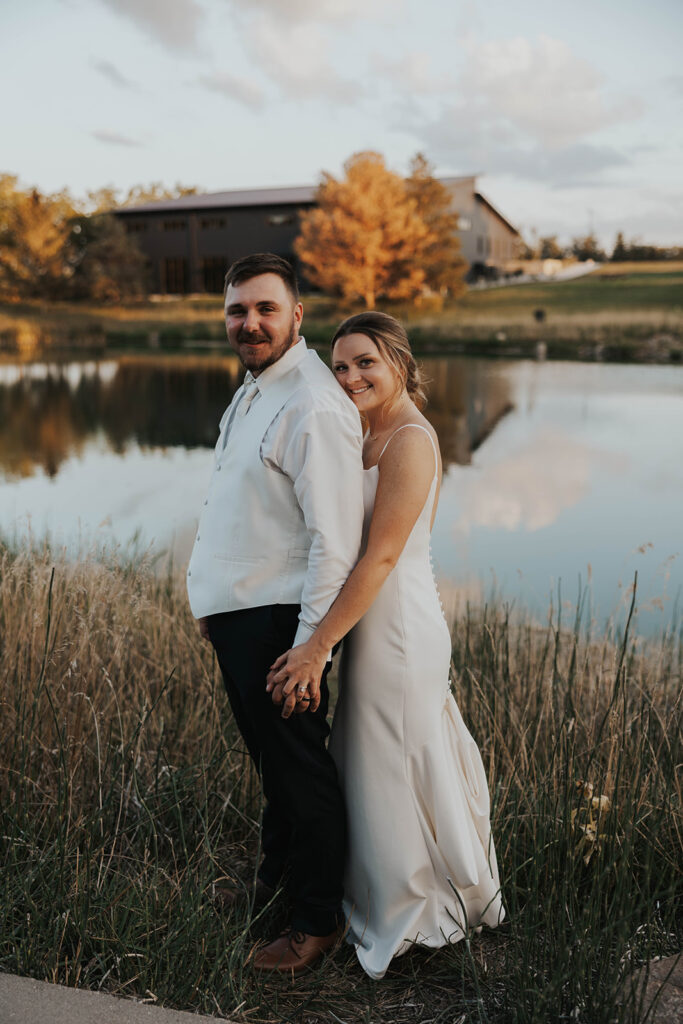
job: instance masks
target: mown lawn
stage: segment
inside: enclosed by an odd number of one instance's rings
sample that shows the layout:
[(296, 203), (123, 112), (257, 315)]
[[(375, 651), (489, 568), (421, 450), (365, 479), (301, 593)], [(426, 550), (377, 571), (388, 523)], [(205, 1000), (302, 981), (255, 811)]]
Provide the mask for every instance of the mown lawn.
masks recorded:
[(625, 273), (621, 275), (602, 275), (598, 273), (565, 282), (520, 285), (467, 292), (460, 304), (463, 314), (483, 312), (500, 315), (523, 312), (531, 314), (535, 308), (544, 308), (550, 315), (561, 314), (575, 315), (613, 310), (624, 311), (683, 311), (683, 270), (674, 272), (648, 273)]
[[(467, 350), (506, 354), (506, 344), (513, 355), (532, 354), (537, 341), (546, 343), (549, 355), (584, 357), (578, 346), (601, 346), (601, 355), (627, 358), (662, 358), (662, 352), (651, 353), (642, 343), (662, 333), (669, 338), (663, 358), (680, 361), (683, 351), (683, 263), (661, 264), (605, 265), (589, 275), (569, 282), (516, 284), (469, 290), (458, 302), (439, 309), (428, 303), (418, 306), (384, 306), (406, 322), (418, 348), (458, 346)], [(43, 351), (108, 350), (214, 346), (225, 343), (221, 296), (196, 296), (105, 306), (34, 301), (0, 306), (0, 355), (18, 353), (28, 359)], [(338, 321), (354, 310), (335, 300), (316, 295), (304, 296), (306, 336), (316, 344), (325, 345)], [(543, 309), (544, 319), (538, 323), (534, 313)]]

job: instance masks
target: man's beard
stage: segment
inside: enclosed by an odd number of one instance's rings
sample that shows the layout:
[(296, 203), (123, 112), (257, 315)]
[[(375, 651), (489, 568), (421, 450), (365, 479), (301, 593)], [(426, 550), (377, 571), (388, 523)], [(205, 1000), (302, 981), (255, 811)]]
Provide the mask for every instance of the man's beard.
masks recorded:
[(282, 356), (298, 339), (298, 328), (293, 316), (288, 335), (278, 344), (269, 336), (261, 332), (246, 332), (241, 328), (236, 339), (238, 346), (249, 342), (262, 342), (271, 343), (267, 351), (262, 352), (257, 350), (247, 354), (238, 349), (239, 358), (245, 367), (253, 372), (254, 370), (261, 371), (278, 361)]

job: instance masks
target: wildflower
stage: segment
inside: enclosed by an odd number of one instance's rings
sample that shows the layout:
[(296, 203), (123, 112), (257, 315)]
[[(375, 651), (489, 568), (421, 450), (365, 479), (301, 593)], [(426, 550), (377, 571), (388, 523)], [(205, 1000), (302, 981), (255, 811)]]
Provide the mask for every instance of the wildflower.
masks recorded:
[(579, 797), (579, 806), (571, 812), (571, 823), (574, 830), (577, 834), (577, 848), (583, 855), (584, 864), (588, 864), (594, 852), (600, 849), (605, 836), (603, 815), (610, 809), (611, 802), (608, 796), (603, 794), (594, 795), (594, 786), (591, 782), (579, 779), (576, 785)]

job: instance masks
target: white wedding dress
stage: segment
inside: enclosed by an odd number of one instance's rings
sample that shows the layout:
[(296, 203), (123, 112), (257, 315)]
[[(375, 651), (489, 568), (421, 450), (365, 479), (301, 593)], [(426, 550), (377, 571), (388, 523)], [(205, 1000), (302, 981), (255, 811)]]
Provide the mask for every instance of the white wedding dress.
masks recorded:
[[(432, 571), (429, 533), (439, 477), (437, 468), (424, 506), (399, 559), (367, 613), (344, 640), (340, 670), (340, 692), (329, 743), (345, 794), (349, 831), (344, 907), (348, 925), (348, 940), (354, 944), (361, 966), (371, 978), (382, 978), (392, 958), (416, 943), (435, 948), (458, 940), (470, 929), (483, 924), (494, 926), (504, 918), (497, 865), (490, 833), (488, 784), (479, 750), (467, 729), (449, 687), (451, 643)], [(372, 514), (379, 473), (377, 465), (364, 471), (365, 543)]]

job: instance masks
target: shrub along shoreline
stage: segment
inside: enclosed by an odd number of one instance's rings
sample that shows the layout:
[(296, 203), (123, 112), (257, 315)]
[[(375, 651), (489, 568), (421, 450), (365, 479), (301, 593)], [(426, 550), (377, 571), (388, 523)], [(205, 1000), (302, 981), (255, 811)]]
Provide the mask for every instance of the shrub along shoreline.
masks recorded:
[[(456, 305), (446, 304), (443, 308), (390, 306), (382, 307), (405, 320), (415, 351), (426, 354), (454, 354), (648, 362), (683, 362), (683, 266), (662, 264), (657, 271), (638, 265), (625, 265), (621, 273), (614, 273), (614, 265), (606, 265), (590, 275), (570, 281), (523, 284), (469, 291)], [(68, 303), (26, 302), (0, 307), (0, 358), (65, 357), (71, 354), (108, 356), (131, 351), (212, 351), (226, 346), (220, 295), (140, 301), (116, 307)], [(320, 295), (305, 296), (304, 334), (311, 343), (326, 349), (335, 327), (350, 310)]]
[[(250, 907), (261, 804), (258, 784), (230, 718), (214, 657), (198, 637), (179, 575), (161, 575), (146, 558), (124, 561), (115, 552), (69, 562), (49, 549), (24, 552), (0, 549), (0, 699), (3, 711), (0, 786), (0, 969), (65, 984), (143, 998), (178, 1008), (225, 1014), (235, 1021), (325, 1020), (406, 1022), (424, 1020), (528, 1024), (565, 1019), (590, 1024), (640, 1021), (643, 1013), (627, 987), (632, 970), (643, 962), (680, 951), (683, 927), (676, 910), (681, 828), (680, 742), (683, 636), (672, 632), (647, 643), (625, 631), (590, 637), (580, 620), (566, 624), (553, 614), (546, 627), (509, 615), (505, 607), (460, 610), (453, 628), (453, 684), (461, 711), (480, 748), (489, 775), (493, 826), (508, 919), (498, 929), (465, 939), (438, 952), (417, 950), (395, 961), (383, 983), (368, 981), (347, 947), (298, 981), (257, 976), (245, 962), (256, 941), (286, 919), (282, 900), (251, 920)], [(215, 886), (228, 877), (244, 889), (244, 902), (228, 910), (218, 900)]]

